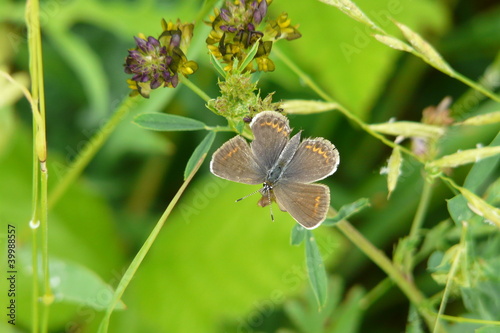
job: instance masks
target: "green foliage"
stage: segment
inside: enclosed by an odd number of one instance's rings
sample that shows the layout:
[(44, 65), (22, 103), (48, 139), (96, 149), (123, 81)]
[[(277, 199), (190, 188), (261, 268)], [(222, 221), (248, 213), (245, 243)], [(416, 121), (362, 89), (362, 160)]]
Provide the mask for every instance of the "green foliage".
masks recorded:
[[(497, 3), (372, 0), (273, 1), (269, 9), (274, 18), (285, 11), (303, 37), (264, 50), (276, 68), (274, 72), (235, 75), (249, 66), (260, 51), (255, 43), (230, 75), (206, 48), (207, 25), (216, 1), (205, 1), (203, 6), (191, 1), (110, 1), (78, 0), (44, 2), (27, 13), (40, 15), (44, 48), (24, 32), (38, 26), (25, 20), (25, 2), (0, 2), (0, 205), (0, 260), (6, 261), (6, 227), (16, 225), (17, 274), (17, 327), (0, 322), (0, 332), (42, 331), (36, 322), (52, 331), (94, 332), (109, 325), (109, 332), (402, 332), (499, 332), (500, 323), (500, 238), (499, 107), (500, 43), (497, 37), (500, 7)], [(337, 173), (322, 181), (330, 187), (332, 207), (323, 225), (311, 233), (273, 205), (274, 224), (268, 208), (257, 207), (258, 194), (233, 202), (261, 187), (231, 183), (212, 176), (206, 163), (213, 151), (232, 135), (252, 136), (247, 123), (255, 113), (269, 108), (287, 114), (293, 127), (308, 136), (329, 138), (342, 156)], [(200, 65), (195, 74), (181, 79), (176, 89), (155, 89), (148, 101), (129, 97), (122, 64), (138, 33), (157, 36), (160, 19), (174, 20), (178, 17), (184, 22), (196, 22), (188, 56)], [(40, 89), (41, 67), (28, 62), (43, 56), (45, 90)], [(0, 305), (10, 301), (5, 289), (0, 289)], [(47, 280), (54, 297), (50, 307), (51, 295), (44, 295)], [(273, 29), (286, 29), (291, 22), (282, 22)], [(439, 103), (446, 96), (451, 96), (451, 105)], [(31, 254), (34, 245), (41, 259)]]

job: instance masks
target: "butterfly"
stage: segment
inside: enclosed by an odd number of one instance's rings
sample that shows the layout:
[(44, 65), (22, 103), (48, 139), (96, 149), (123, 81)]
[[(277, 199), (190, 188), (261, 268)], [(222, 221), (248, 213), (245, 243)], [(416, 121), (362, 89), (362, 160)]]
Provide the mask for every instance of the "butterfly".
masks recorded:
[(263, 207), (270, 205), (274, 200), (282, 211), (287, 211), (299, 224), (308, 229), (313, 229), (317, 227), (325, 220), (330, 204), (330, 191), (326, 185), (312, 183), (330, 176), (336, 171), (339, 164), (339, 153), (335, 146), (329, 141), (323, 138), (309, 138), (301, 141), (301, 131), (290, 138), (291, 130), (287, 117), (275, 111), (264, 111), (257, 114), (249, 124), (255, 139), (250, 144), (241, 136), (236, 136), (224, 143), (219, 149), (214, 152), (210, 165), (210, 169), (213, 174), (221, 178), (232, 181), (251, 185), (264, 184), (259, 192), (263, 195), (258, 204)]

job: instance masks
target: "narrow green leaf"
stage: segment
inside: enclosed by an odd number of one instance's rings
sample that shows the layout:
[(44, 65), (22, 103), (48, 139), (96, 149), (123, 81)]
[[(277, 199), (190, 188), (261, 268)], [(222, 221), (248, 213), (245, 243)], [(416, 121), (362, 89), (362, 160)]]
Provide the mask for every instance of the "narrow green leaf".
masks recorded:
[(440, 168), (451, 167), (455, 167), (466, 164), (471, 163), (477, 162), (481, 160), (495, 155), (500, 154), (500, 146), (495, 146), (493, 147), (486, 147), (474, 149), (470, 149), (458, 152), (453, 154), (447, 155), (437, 160), (428, 163), (428, 167), (436, 167)]
[(500, 121), (500, 111), (495, 111), (497, 112), (493, 112), (476, 116), (472, 117), (469, 118), (461, 122), (456, 123), (455, 125), (464, 125), (477, 126), (490, 124), (499, 123)]
[(495, 225), (500, 228), (500, 209), (496, 208), (485, 201), (472, 192), (462, 187), (458, 187), (459, 190), (468, 202), (468, 206), (473, 212), (482, 217), (483, 217)]
[(354, 333), (359, 332), (360, 326), (362, 321), (361, 319), (364, 312), (361, 303), (362, 298), (365, 294), (365, 291), (360, 286), (356, 286), (349, 290), (346, 298), (342, 304), (335, 311), (335, 317), (338, 318), (333, 326), (333, 330), (327, 331), (329, 333)]
[(385, 35), (375, 34), (374, 37), (376, 39), (380, 42), (394, 49), (411, 53), (415, 50), (411, 47), (411, 46), (394, 37), (389, 36)]
[(311, 231), (306, 230), (306, 252), (306, 264), (309, 277), (310, 284), (317, 301), (320, 309), (326, 304), (327, 296), (327, 276), (321, 253), (320, 253), (314, 237)]
[(433, 125), (429, 125), (415, 122), (405, 121), (401, 121), (397, 122), (390, 122), (378, 124), (368, 125), (371, 129), (377, 132), (389, 135), (410, 137), (436, 138), (443, 135), (445, 131), (442, 127)]
[(257, 41), (256, 41), (241, 63), (238, 67), (236, 71), (236, 73), (242, 73), (246, 67), (254, 58), (258, 50), (258, 48), (260, 44), (260, 39)]
[(450, 216), (456, 225), (461, 225), (462, 221), (466, 221), (470, 222), (472, 218), (476, 217), (479, 218), (472, 212), (468, 206), (468, 202), (462, 194), (460, 194), (447, 201), (447, 206)]
[(419, 53), (422, 58), (431, 65), (447, 74), (453, 74), (454, 71), (434, 48), (418, 34), (405, 25), (396, 21), (394, 22), (401, 31), (405, 37)]
[(193, 153), (189, 159), (184, 172), (184, 181), (190, 175), (193, 169), (201, 158), (202, 155), (207, 153), (211, 147), (215, 138), (216, 134), (214, 131), (210, 131), (201, 142), (195, 149)]
[(304, 240), (306, 236), (306, 229), (302, 226), (300, 224), (296, 223), (292, 229), (290, 241), (291, 245), (299, 246)]
[(281, 103), (280, 106), (284, 109), (286, 113), (291, 114), (311, 114), (324, 112), (334, 110), (338, 107), (338, 103), (325, 102), (321, 101), (303, 100), (288, 100)]
[(143, 113), (137, 116), (136, 116), (133, 122), (139, 126), (146, 129), (158, 131), (184, 131), (201, 130), (206, 128), (206, 125), (204, 123), (197, 120), (181, 116), (169, 114), (161, 113)]
[(403, 159), (401, 153), (400, 148), (396, 147), (393, 151), (389, 159), (388, 164), (388, 175), (387, 179), (388, 191), (388, 199), (395, 188), (399, 177), (401, 173), (401, 167)]
[(361, 198), (354, 202), (349, 204), (343, 205), (339, 210), (336, 216), (330, 219), (325, 220), (322, 224), (324, 226), (332, 226), (341, 221), (347, 219), (353, 215), (357, 213), (363, 209), (370, 206), (370, 201), (366, 198)]
[(371, 28), (381, 33), (385, 34), (385, 32), (367, 16), (362, 11), (359, 7), (351, 1), (347, 0), (319, 0), (322, 2), (332, 6), (336, 7), (345, 14), (349, 16), (355, 20), (365, 24)]
[(211, 62), (218, 73), (225, 79), (226, 79), (227, 75), (227, 73), (222, 66), (222, 65), (214, 55), (210, 52), (209, 53)]
[[(498, 167), (498, 163), (500, 159), (500, 155), (488, 158), (475, 163), (469, 172), (464, 182), (463, 186), (468, 189), (474, 192), (485, 182)], [(489, 145), (489, 147), (500, 146), (500, 134), (499, 132)]]

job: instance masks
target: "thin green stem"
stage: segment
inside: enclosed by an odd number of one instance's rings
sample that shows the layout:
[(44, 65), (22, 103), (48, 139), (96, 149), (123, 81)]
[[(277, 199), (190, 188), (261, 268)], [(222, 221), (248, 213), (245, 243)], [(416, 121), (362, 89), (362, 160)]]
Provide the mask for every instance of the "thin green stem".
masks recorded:
[(50, 284), (49, 259), (48, 242), (48, 207), (47, 196), (48, 174), (45, 161), (40, 163), (41, 175), (40, 179), (41, 195), (40, 201), (41, 205), (40, 220), (41, 231), (42, 255), (43, 283), (43, 291), (42, 302), (43, 306), (42, 321), (42, 332), (47, 332), (48, 327), (50, 307), (53, 302), (54, 297), (53, 296)]
[(457, 72), (454, 72), (450, 75), (472, 88), (478, 91), (484, 95), (497, 102), (500, 102), (500, 96), (497, 95), (492, 92), (481, 85)]
[(112, 313), (135, 274), (157, 237), (167, 219), (183, 193), (203, 162), (207, 155), (206, 152), (199, 160), (174, 197), (167, 207), (154, 228), (133, 260), (117, 286), (111, 302), (106, 311), (100, 325), (98, 332), (103, 333), (108, 331), (110, 317)]
[(335, 103), (337, 104), (337, 108), (344, 116), (357, 124), (365, 131), (385, 144), (393, 148), (398, 147), (405, 153), (422, 162), (421, 158), (412, 153), (410, 150), (391, 141), (381, 134), (374, 131), (371, 128), (352, 112), (335, 100), (317, 85), (312, 79), (278, 48), (273, 48), (273, 53), (277, 55), (289, 68), (299, 76), (301, 80), (323, 99), (328, 102)]
[(33, 218), (30, 222), (30, 226), (32, 230), (32, 265), (33, 269), (32, 284), (32, 330), (30, 330), (34, 333), (39, 333), (39, 300), (38, 296), (39, 294), (38, 271), (38, 230), (39, 222)]
[(50, 209), (54, 206), (72, 183), (79, 177), (85, 168), (113, 132), (116, 127), (127, 114), (138, 102), (132, 97), (127, 96), (117, 110), (109, 120), (90, 140), (74, 162), (69, 167), (62, 179), (50, 193), (48, 204)]
[(468, 228), (467, 223), (463, 222), (462, 225), (462, 232), (460, 245), (458, 247), (454, 257), (452, 265), (448, 274), (447, 280), (443, 295), (437, 316), (436, 315), (435, 322), (433, 332), (434, 333), (438, 331), (440, 323), (440, 318), (443, 314), (446, 307), (447, 301), (448, 303), (448, 298), (451, 292), (451, 288), (454, 279), (457, 273), (459, 265), (461, 261), (461, 258), (465, 250), (466, 245), (465, 244), (465, 240)]
[(406, 279), (403, 273), (394, 266), (390, 260), (386, 257), (384, 253), (377, 248), (360, 233), (347, 221), (343, 220), (336, 224), (336, 225), (350, 241), (354, 243), (358, 248), (376, 264), (386, 273), (417, 308), (430, 327), (433, 325), (435, 318), (432, 313), (427, 307), (425, 297), (416, 287), (413, 283)]
[(33, 178), (34, 182), (32, 199), (34, 207), (31, 224), (42, 227), (40, 237), (42, 260), (43, 284), (43, 312), (40, 325), (39, 324), (38, 294), (38, 232), (33, 233), (33, 268), (37, 270), (33, 275), (33, 304), (34, 316), (33, 331), (48, 332), (49, 309), (53, 299), (50, 284), (49, 260), (48, 247), (48, 207), (47, 202), (48, 176), (46, 167), (47, 155), (45, 105), (43, 74), (43, 58), (39, 14), (39, 0), (27, 1), (25, 15), (28, 32), (29, 48), (29, 66), (32, 85), (30, 102), (32, 107), (34, 127), (33, 134), (34, 157)]
[(202, 99), (206, 102), (207, 102), (212, 99), (202, 90), (197, 86), (190, 80), (186, 78), (182, 77), (181, 78), (181, 82), (195, 93)]
[[(412, 222), (411, 229), (409, 235), (410, 238), (417, 238), (418, 233), (421, 228), (431, 200), (432, 194), (433, 183), (429, 181), (424, 181), (423, 188), (421, 194), (420, 201), (415, 214), (414, 218)], [(426, 177), (423, 178), (426, 179)]]
[(465, 323), (477, 324), (486, 325), (491, 325), (500, 326), (500, 321), (486, 320), (476, 319), (472, 318), (458, 317), (441, 314), (439, 317), (441, 318), (439, 319), (444, 319), (450, 321), (450, 322)]

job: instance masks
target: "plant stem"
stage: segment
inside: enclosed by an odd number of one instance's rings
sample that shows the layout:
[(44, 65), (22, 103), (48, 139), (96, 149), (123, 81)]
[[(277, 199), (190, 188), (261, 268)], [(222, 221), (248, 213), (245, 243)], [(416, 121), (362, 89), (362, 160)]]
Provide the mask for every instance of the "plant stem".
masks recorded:
[(127, 114), (127, 113), (139, 102), (131, 97), (127, 96), (110, 119), (108, 121), (90, 140), (74, 162), (69, 167), (63, 178), (50, 193), (48, 204), (51, 209), (58, 201), (67, 189), (81, 174), (85, 168), (113, 132), (116, 127)]
[(42, 323), (41, 327), (43, 332), (46, 332), (48, 327), (50, 306), (53, 302), (54, 297), (53, 296), (50, 284), (49, 259), (48, 246), (48, 211), (47, 192), (48, 174), (45, 161), (40, 163), (41, 177), (41, 196), (40, 200), (41, 204), (40, 222), (41, 228), (42, 257), (43, 281), (43, 291), (42, 302), (43, 306)]
[(336, 225), (345, 235), (352, 242), (393, 280), (408, 298), (417, 308), (427, 323), (430, 328), (433, 324), (435, 319), (434, 315), (430, 312), (425, 303), (426, 299), (413, 283), (406, 279), (402, 272), (395, 267), (390, 260), (386, 257), (384, 253), (377, 248), (360, 233), (347, 221), (343, 220), (336, 224)]
[(398, 147), (404, 152), (422, 163), (422, 160), (408, 149), (389, 140), (384, 136), (372, 130), (371, 128), (352, 112), (331, 97), (323, 90), (303, 71), (277, 47), (273, 48), (273, 53), (277, 55), (289, 68), (299, 76), (301, 80), (323, 99), (328, 102), (335, 103), (337, 104), (337, 109), (346, 117), (357, 124), (365, 131), (385, 144), (393, 148)]
[(137, 271), (143, 260), (149, 251), (167, 219), (183, 193), (203, 162), (207, 155), (205, 152), (197, 163), (192, 171), (179, 189), (174, 197), (165, 210), (163, 214), (137, 254), (133, 260), (117, 286), (111, 302), (106, 311), (99, 327), (98, 333), (99, 332), (103, 333), (108, 331), (110, 316), (121, 298), (125, 290)]
[(207, 102), (212, 99), (202, 90), (197, 86), (190, 80), (186, 78), (182, 77), (181, 78), (181, 82), (189, 88), (195, 93), (202, 99), (206, 102)]
[[(419, 204), (414, 217), (409, 235), (410, 238), (416, 238), (418, 233), (422, 226), (432, 195), (432, 191), (433, 183), (424, 179), (424, 182)], [(425, 175), (423, 178), (426, 179)]]
[[(39, 224), (37, 220), (32, 219), (30, 222), (30, 226), (32, 230), (32, 265), (33, 269), (32, 284), (32, 333), (39, 333), (39, 300), (38, 296), (39, 294), (38, 271), (38, 226)], [(36, 228), (32, 227), (37, 224)]]
[(454, 279), (457, 273), (459, 265), (461, 261), (461, 257), (466, 250), (466, 236), (468, 228), (467, 223), (463, 221), (462, 226), (461, 240), (454, 257), (453, 262), (447, 277), (446, 285), (444, 291), (441, 301), (438, 313), (436, 317), (434, 326), (433, 333), (437, 332), (439, 328), (440, 318), (443, 314), (451, 291), (451, 287)]

